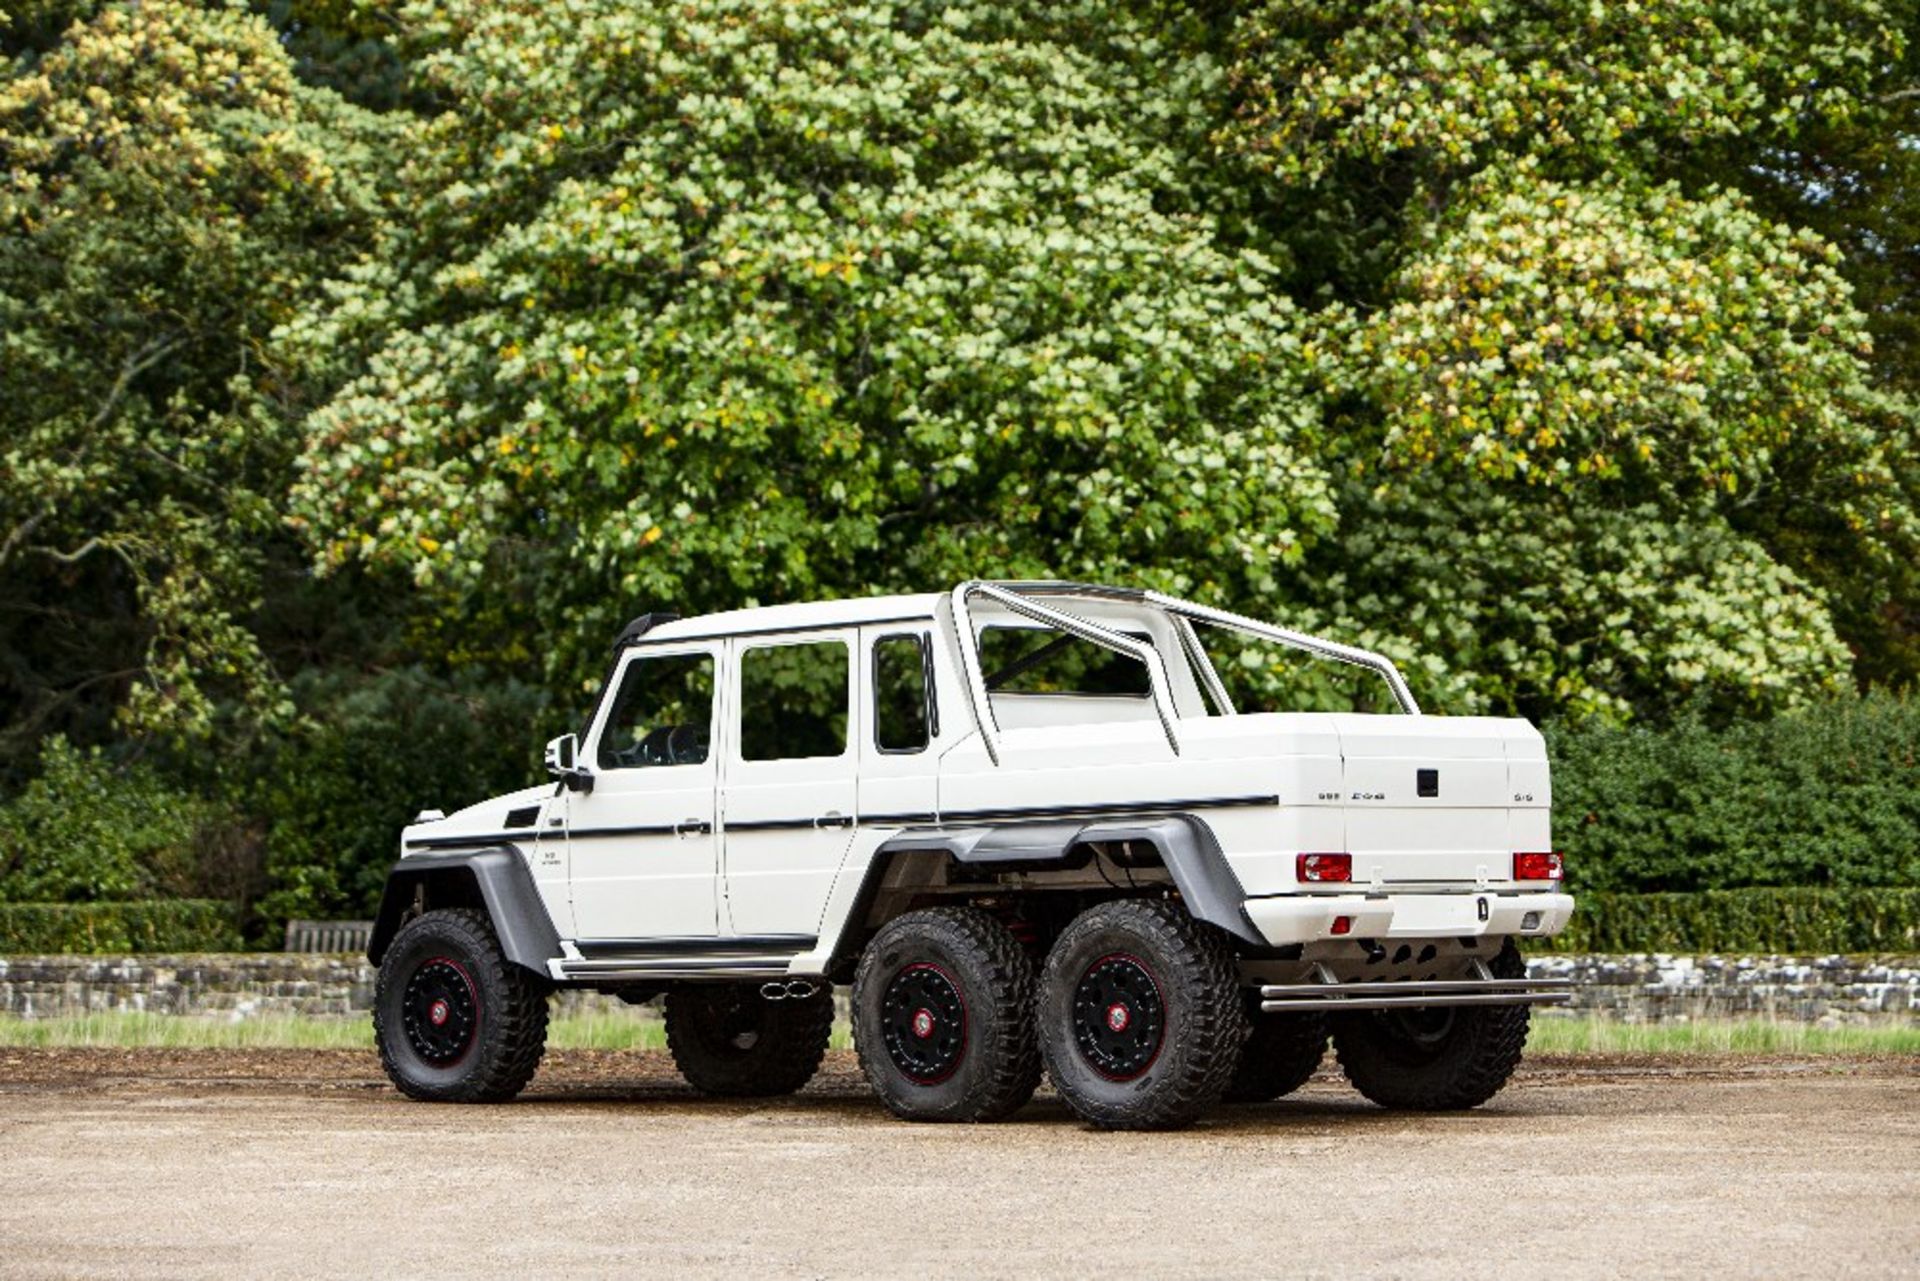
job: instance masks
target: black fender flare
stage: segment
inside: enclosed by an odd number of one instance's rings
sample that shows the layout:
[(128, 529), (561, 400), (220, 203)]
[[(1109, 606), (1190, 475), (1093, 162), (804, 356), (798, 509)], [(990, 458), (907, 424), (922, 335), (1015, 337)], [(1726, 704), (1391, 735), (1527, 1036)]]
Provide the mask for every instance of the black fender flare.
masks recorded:
[(1008, 871), (1072, 864), (1074, 850), (1090, 843), (1136, 842), (1153, 846), (1194, 918), (1214, 924), (1248, 946), (1263, 948), (1269, 946), (1242, 910), (1245, 893), (1210, 827), (1202, 819), (1187, 813), (1150, 813), (1098, 819), (907, 829), (886, 840), (875, 851), (842, 930), (843, 940), (864, 918), (893, 858), (906, 853), (943, 852), (962, 865)]
[(486, 910), (506, 958), (547, 978), (547, 963), (561, 954), (559, 935), (545, 909), (525, 858), (516, 846), (502, 845), (477, 850), (421, 855), (399, 859), (391, 868), (367, 950), (369, 961), (378, 966), (422, 889), (428, 906), (473, 906)]

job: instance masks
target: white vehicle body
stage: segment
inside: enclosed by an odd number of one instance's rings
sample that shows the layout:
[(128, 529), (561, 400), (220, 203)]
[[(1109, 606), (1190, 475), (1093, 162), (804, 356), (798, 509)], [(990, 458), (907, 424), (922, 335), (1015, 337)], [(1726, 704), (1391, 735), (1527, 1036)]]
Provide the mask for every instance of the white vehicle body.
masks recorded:
[[(1480, 958), (1512, 938), (1545, 938), (1563, 929), (1574, 907), (1556, 877), (1516, 880), (1516, 854), (1551, 852), (1549, 765), (1540, 733), (1523, 719), (1423, 715), (1394, 665), (1383, 656), (1146, 592), (1065, 583), (969, 583), (951, 592), (760, 608), (638, 626), (617, 652), (606, 690), (578, 739), (555, 740), (549, 762), (561, 779), (407, 827), (381, 927), (389, 935), (406, 909), (408, 872), (486, 853), (497, 873), (481, 886), (510, 955), (558, 983), (631, 990), (692, 979), (844, 979), (863, 941), (892, 913), (935, 901), (1159, 891), (1232, 934), (1245, 984), (1263, 986), (1268, 1011), (1364, 997), (1353, 985), (1385, 978), (1418, 985), (1428, 1003), (1554, 1000), (1539, 984), (1494, 984)], [(1231, 705), (1199, 634), (1219, 629), (1371, 670), (1393, 693), (1399, 713), (1241, 713)], [(841, 750), (762, 760), (768, 713), (743, 680), (743, 669), (792, 658), (758, 652), (798, 646), (814, 658), (845, 652)], [(1145, 669), (1145, 695), (993, 689), (982, 663), (983, 638), (994, 629), (1066, 635)], [(704, 723), (654, 727), (647, 741), (613, 747), (623, 696), (665, 673), (711, 690)], [(924, 742), (883, 747), (880, 684), (912, 646), (923, 656)], [(1303, 880), (1303, 855), (1345, 855), (1345, 880)], [(538, 907), (512, 902), (516, 863), (530, 880)]]

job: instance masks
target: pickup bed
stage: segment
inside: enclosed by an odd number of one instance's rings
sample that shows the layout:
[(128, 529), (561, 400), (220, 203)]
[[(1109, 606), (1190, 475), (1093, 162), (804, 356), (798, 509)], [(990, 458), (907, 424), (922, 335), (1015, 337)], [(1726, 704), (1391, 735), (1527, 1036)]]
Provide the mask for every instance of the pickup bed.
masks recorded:
[[(1555, 983), (1527, 980), (1515, 942), (1559, 932), (1573, 909), (1550, 838), (1550, 778), (1541, 735), (1524, 720), (1423, 715), (1395, 666), (1381, 655), (1148, 591), (1067, 583), (971, 581), (945, 593), (769, 607), (688, 619), (642, 615), (619, 638), (606, 687), (582, 730), (548, 744), (550, 782), (407, 827), (369, 949), (382, 971), (375, 1026), (390, 1075), (420, 1099), (510, 1098), (532, 1077), (544, 1039), (546, 994), (570, 985), (665, 1002), (670, 1048), (692, 1084), (718, 1094), (780, 1093), (804, 1085), (824, 1053), (834, 984), (850, 984), (855, 1041), (868, 1079), (895, 1114), (911, 1120), (993, 1120), (1023, 1105), (1045, 1071), (1077, 1114), (1104, 1128), (1160, 1128), (1188, 1123), (1217, 1101), (1272, 1099), (1305, 1081), (1332, 1040), (1349, 1080), (1384, 1106), (1457, 1109), (1491, 1097), (1518, 1063), (1530, 1005), (1567, 998)], [(1351, 666), (1398, 709), (1388, 714), (1241, 711), (1233, 703), (1214, 656), (1252, 643)]]

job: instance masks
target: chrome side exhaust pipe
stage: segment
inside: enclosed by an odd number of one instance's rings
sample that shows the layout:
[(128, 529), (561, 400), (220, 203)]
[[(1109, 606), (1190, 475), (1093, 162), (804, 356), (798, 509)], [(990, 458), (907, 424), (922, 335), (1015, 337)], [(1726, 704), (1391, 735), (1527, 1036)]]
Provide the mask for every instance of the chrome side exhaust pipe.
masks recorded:
[(786, 999), (805, 999), (811, 997), (817, 991), (817, 984), (807, 980), (785, 980), (765, 982), (759, 990), (762, 998), (769, 1001), (776, 1001)]

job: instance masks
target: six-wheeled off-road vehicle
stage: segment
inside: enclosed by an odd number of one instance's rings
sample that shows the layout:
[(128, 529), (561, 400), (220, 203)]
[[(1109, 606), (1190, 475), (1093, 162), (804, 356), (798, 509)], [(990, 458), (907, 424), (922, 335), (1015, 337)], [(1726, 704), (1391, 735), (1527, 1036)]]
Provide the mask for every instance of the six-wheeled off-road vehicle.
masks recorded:
[[(1477, 1106), (1501, 1088), (1521, 1056), (1530, 1005), (1567, 996), (1555, 983), (1528, 979), (1516, 942), (1559, 932), (1573, 910), (1550, 839), (1548, 765), (1540, 734), (1523, 720), (1422, 715), (1396, 667), (1380, 655), (1151, 592), (1055, 582), (966, 582), (952, 592), (751, 609), (696, 618), (642, 615), (619, 638), (606, 687), (582, 730), (548, 744), (549, 783), (443, 816), (429, 811), (405, 830), (369, 950), (380, 971), (374, 1020), (384, 1064), (400, 1090), (421, 1100), (504, 1101), (528, 1083), (544, 1048), (549, 993), (568, 986), (663, 1002), (670, 1052), (692, 1086), (719, 1095), (783, 1094), (805, 1085), (827, 1048), (834, 985), (850, 985), (854, 1039), (865, 1075), (893, 1113), (912, 1120), (991, 1121), (1022, 1107), (1045, 1074), (1074, 1113), (1101, 1128), (1177, 1127), (1223, 1100), (1270, 1100), (1304, 1083), (1331, 1040), (1345, 1075), (1366, 1096), (1390, 1108), (1449, 1109)], [(1238, 711), (1215, 659), (1251, 646), (1349, 665), (1392, 701), (1387, 713)]]

